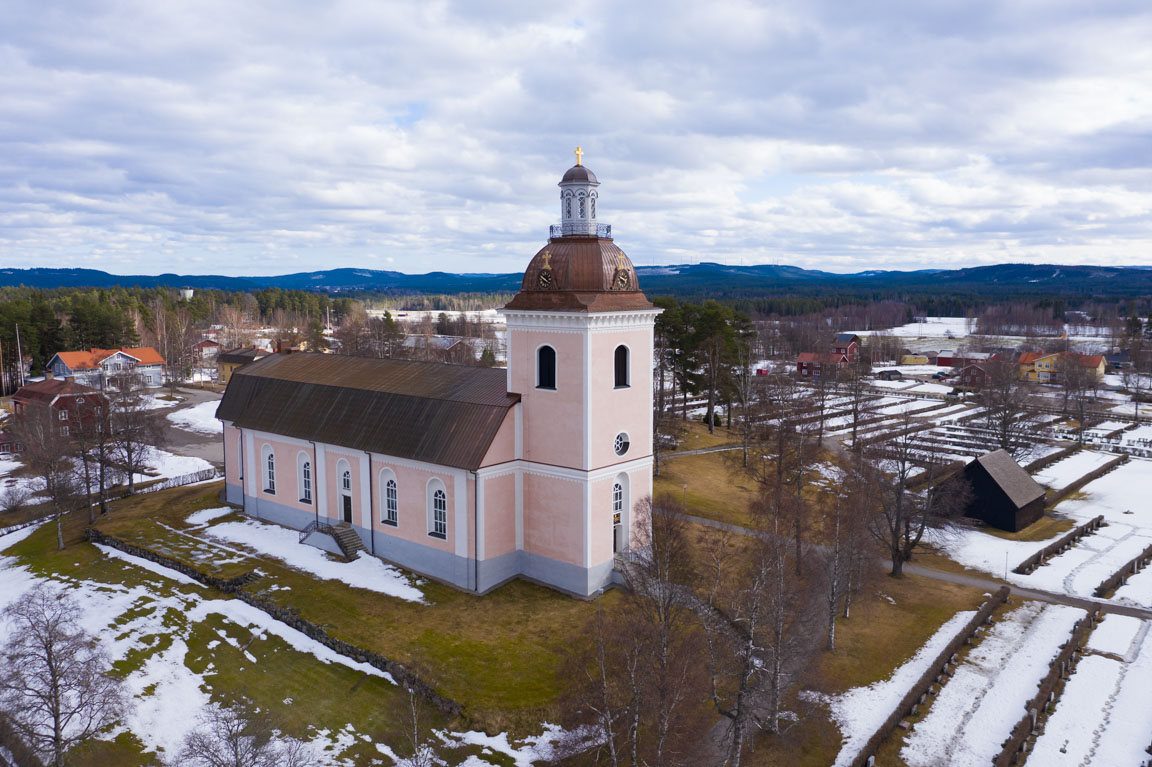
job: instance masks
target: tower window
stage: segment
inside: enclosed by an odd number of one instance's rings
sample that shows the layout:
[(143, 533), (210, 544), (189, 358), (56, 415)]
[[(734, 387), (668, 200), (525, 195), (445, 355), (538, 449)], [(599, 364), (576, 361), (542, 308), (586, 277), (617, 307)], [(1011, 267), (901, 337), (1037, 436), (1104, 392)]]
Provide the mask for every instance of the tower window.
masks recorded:
[(566, 207), (566, 217), (571, 219), (572, 215), (572, 201), (571, 196), (568, 196), (565, 201)]
[(541, 346), (537, 353), (537, 388), (541, 389), (556, 390), (556, 351), (550, 346)]
[(590, 199), (590, 208), (591, 218), (596, 218), (596, 196), (592, 195)]
[(582, 195), (580, 195), (578, 203), (579, 211), (579, 218), (585, 218), (585, 197)]
[(629, 375), (629, 349), (624, 345), (620, 345), (615, 349), (614, 358), (614, 382), (615, 388), (629, 388), (630, 384)]

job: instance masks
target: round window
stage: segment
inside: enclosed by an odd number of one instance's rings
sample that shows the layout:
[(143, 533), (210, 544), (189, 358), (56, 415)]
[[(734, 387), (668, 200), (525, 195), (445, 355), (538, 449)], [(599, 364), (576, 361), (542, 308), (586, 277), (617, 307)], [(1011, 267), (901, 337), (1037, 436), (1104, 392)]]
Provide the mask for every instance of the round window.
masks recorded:
[(615, 453), (622, 456), (628, 451), (630, 443), (628, 435), (622, 432), (615, 437), (614, 444)]

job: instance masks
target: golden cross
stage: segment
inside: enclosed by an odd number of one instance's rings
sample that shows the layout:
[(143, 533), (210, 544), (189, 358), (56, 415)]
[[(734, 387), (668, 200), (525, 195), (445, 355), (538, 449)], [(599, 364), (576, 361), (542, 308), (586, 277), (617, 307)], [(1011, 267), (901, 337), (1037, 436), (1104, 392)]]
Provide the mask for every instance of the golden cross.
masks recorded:
[(623, 253), (618, 254), (618, 269), (622, 270), (626, 270), (625, 261), (625, 257)]
[(582, 155), (584, 154), (580, 146), (578, 146), (574, 153), (577, 159), (577, 164), (578, 166), (582, 164)]
[(550, 252), (546, 251), (543, 255), (544, 264), (542, 268), (543, 269), (547, 270), (551, 268), (549, 263), (551, 257)]

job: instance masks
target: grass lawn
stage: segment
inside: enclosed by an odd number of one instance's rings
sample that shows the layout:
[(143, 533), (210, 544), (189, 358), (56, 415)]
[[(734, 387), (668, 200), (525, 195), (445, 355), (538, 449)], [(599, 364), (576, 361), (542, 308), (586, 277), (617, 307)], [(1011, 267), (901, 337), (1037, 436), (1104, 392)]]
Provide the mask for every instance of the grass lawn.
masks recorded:
[[(66, 523), (66, 548), (56, 551), (54, 525), (48, 524), (5, 552), (36, 574), (114, 599), (108, 627), (117, 641), (131, 644), (112, 670), (125, 678), (155, 660), (170, 667), (181, 665), (203, 678), (202, 688), (215, 702), (227, 702), (242, 694), (277, 717), (277, 725), (290, 735), (314, 739), (320, 729), (338, 733), (350, 725), (373, 740), (394, 745), (403, 742), (405, 725), (401, 714), (409, 703), (406, 692), (385, 680), (338, 663), (326, 663), (274, 636), (237, 623), (212, 610), (210, 605), (232, 601), (209, 589), (177, 583), (106, 555), (83, 540), (84, 519), (75, 516)], [(127, 732), (112, 741), (91, 743), (73, 761), (79, 767), (114, 764), (126, 766), (159, 764), (156, 752), (148, 753), (140, 739)], [(168, 513), (209, 505), (208, 486), (156, 493), (132, 501), (150, 513)], [(371, 742), (351, 740), (344, 755), (359, 764), (381, 756)], [(168, 700), (150, 699), (157, 691), (147, 689), (133, 702), (138, 711), (172, 703)], [(186, 614), (198, 606), (209, 606), (203, 620), (193, 621)], [(117, 503), (112, 513), (127, 519), (141, 511), (127, 512), (125, 503)], [(429, 712), (429, 723), (439, 726), (450, 724)], [(467, 750), (452, 753), (464, 759)]]
[(1007, 540), (1026, 542), (1033, 542), (1042, 541), (1054, 538), (1073, 529), (1077, 524), (1076, 520), (1066, 517), (1055, 517), (1050, 514), (1046, 514), (1040, 519), (1020, 532), (1014, 533), (1005, 531), (989, 526), (982, 528), (982, 532)]
[[(329, 580), (321, 580), (272, 558), (257, 555), (237, 556), (240, 545), (219, 543), (183, 521), (196, 509), (218, 507), (219, 484), (151, 494), (114, 508), (111, 520), (98, 523), (100, 531), (189, 563), (204, 572), (228, 579), (258, 567), (265, 576), (248, 588), (275, 602), (298, 610), (300, 615), (324, 627), (333, 635), (413, 668), (440, 692), (464, 705), (469, 725), (493, 730), (535, 730), (552, 715), (564, 684), (558, 673), (568, 649), (582, 638), (584, 626), (596, 610), (593, 602), (575, 599), (524, 581), (514, 581), (480, 598), (428, 580), (420, 585), (428, 604), (413, 603)], [(607, 606), (614, 604), (619, 595), (611, 591), (603, 597)]]
[[(660, 476), (654, 478), (653, 490), (655, 494), (668, 493), (679, 501), (683, 499), (688, 514), (747, 527), (755, 527), (749, 508), (757, 493), (757, 481), (745, 472), (741, 464), (741, 451), (731, 451), (682, 456), (661, 462)], [(819, 472), (811, 470), (806, 476), (805, 497), (814, 502), (832, 484)], [(822, 450), (818, 461), (836, 464), (836, 457)]]
[[(912, 576), (896, 579), (877, 574), (854, 602), (851, 618), (837, 618), (836, 651), (822, 653), (804, 678), (803, 687), (825, 693), (837, 693), (886, 679), (958, 611), (974, 609), (983, 601), (983, 590)], [(802, 725), (779, 737), (760, 736), (748, 758), (748, 764), (765, 766), (786, 765), (792, 767), (825, 767), (833, 762), (841, 746), (840, 732), (822, 705), (808, 711)], [(894, 764), (888, 760), (880, 760), (880, 764)]]

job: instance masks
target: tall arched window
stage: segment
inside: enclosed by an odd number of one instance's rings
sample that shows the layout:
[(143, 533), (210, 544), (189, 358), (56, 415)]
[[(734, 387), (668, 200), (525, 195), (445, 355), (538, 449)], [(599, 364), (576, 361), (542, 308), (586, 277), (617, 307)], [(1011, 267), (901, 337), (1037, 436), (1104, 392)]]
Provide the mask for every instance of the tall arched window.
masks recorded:
[(299, 474), (298, 478), (299, 484), (299, 500), (303, 503), (311, 503), (313, 494), (312, 481), (312, 469), (311, 462), (305, 453), (300, 453), (298, 457)]
[(271, 448), (266, 444), (262, 450), (263, 455), (264, 475), (264, 491), (274, 495), (276, 491), (275, 470), (275, 457)]
[(385, 516), (383, 521), (387, 524), (398, 525), (398, 499), (397, 484), (394, 479), (389, 479), (385, 486)]
[(345, 459), (340, 459), (337, 464), (337, 473), (340, 478), (339, 483), (338, 499), (339, 518), (348, 523), (353, 523), (353, 498), (350, 465)]
[(629, 348), (623, 344), (616, 347), (614, 355), (614, 382), (615, 388), (626, 388), (630, 386), (629, 369)]
[(612, 500), (613, 520), (613, 549), (614, 553), (618, 551), (622, 544), (621, 537), (622, 519), (622, 515), (624, 504), (624, 493), (622, 483), (616, 482), (613, 486)]
[(441, 539), (446, 539), (447, 525), (447, 508), (446, 493), (442, 482), (436, 478), (429, 482), (429, 535)]
[(565, 200), (566, 206), (566, 214), (567, 218), (572, 218), (572, 199), (570, 195), (568, 195)]
[(579, 197), (578, 201), (579, 217), (583, 219), (585, 216), (586, 205), (585, 202), (585, 197), (582, 193)]
[(538, 358), (537, 363), (537, 388), (555, 390), (556, 388), (556, 354), (555, 349), (546, 345), (539, 348), (537, 354)]
[(594, 192), (590, 197), (590, 217), (594, 219), (596, 216), (596, 204), (597, 196)]

